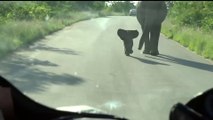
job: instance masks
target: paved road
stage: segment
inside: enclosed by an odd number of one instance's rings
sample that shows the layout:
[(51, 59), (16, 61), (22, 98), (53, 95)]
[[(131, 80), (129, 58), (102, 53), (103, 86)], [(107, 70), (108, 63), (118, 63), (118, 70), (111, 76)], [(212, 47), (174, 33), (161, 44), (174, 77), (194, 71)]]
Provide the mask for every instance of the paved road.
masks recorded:
[[(77, 23), (49, 36), (32, 45), (28, 48), (21, 49), (14, 54), (2, 60), (0, 64), (0, 73), (7, 78), (22, 91), (27, 95), (35, 100), (51, 107), (83, 105), (88, 105), (108, 112), (108, 113), (126, 117), (135, 120), (168, 120), (169, 112), (172, 105), (178, 102), (187, 102), (192, 96), (213, 86), (213, 65), (211, 61), (206, 60), (192, 52), (181, 46), (177, 43), (162, 36), (160, 38), (159, 50), (161, 54), (159, 57), (141, 54), (141, 51), (137, 50), (139, 39), (141, 35), (140, 27), (135, 17), (127, 17), (108, 17), (88, 20)], [(130, 58), (124, 55), (122, 42), (116, 34), (117, 28), (132, 29), (138, 29), (140, 33), (138, 38), (134, 39), (134, 52)]]

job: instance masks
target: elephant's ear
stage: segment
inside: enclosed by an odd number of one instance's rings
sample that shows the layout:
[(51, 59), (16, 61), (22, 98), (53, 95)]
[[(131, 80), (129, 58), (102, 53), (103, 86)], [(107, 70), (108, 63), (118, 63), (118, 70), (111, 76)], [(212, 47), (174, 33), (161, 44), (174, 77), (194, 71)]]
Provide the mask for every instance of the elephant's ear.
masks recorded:
[(128, 38), (127, 34), (127, 30), (122, 29), (118, 29), (117, 32), (118, 37), (119, 36), (121, 40), (125, 40), (128, 39), (127, 36)]
[(118, 29), (117, 33), (121, 40), (126, 41), (132, 40), (138, 36), (139, 34), (140, 33), (136, 30), (130, 30)]
[(136, 38), (139, 34), (140, 33), (136, 30), (128, 30), (128, 36), (131, 38), (129, 39), (133, 39)]

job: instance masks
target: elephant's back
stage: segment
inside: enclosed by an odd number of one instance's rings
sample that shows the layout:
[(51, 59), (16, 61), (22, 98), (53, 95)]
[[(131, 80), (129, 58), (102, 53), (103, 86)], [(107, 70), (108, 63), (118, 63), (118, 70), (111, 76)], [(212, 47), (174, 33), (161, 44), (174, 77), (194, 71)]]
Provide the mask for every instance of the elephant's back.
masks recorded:
[(158, 22), (159, 20), (159, 22), (163, 21), (160, 19), (163, 19), (165, 17), (164, 12), (164, 11), (167, 12), (163, 9), (166, 9), (164, 4), (166, 3), (162, 1), (142, 1), (144, 2), (140, 2), (137, 8), (137, 18), (140, 24), (145, 21), (146, 18), (146, 22), (150, 23), (148, 22), (150, 22), (151, 25), (153, 21)]

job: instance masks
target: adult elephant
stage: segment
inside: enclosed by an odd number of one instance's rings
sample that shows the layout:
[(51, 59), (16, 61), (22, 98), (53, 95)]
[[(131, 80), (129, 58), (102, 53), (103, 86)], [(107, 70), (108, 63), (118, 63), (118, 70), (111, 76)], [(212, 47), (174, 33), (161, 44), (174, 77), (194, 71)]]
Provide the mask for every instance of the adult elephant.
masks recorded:
[(165, 2), (163, 1), (143, 1), (141, 2), (140, 2), (137, 8), (137, 19), (141, 26), (143, 33), (140, 40), (138, 49), (141, 50), (144, 42), (145, 42), (145, 47), (143, 52), (144, 54), (159, 55), (158, 46), (160, 33), (161, 29), (161, 25), (162, 23), (165, 19), (167, 15), (167, 7)]

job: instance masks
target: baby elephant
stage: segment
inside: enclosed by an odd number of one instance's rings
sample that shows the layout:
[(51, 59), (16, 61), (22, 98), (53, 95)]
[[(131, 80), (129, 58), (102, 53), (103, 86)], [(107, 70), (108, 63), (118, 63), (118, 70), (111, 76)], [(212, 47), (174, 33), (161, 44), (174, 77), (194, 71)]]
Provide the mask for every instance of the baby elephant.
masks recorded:
[(120, 38), (123, 42), (124, 44), (125, 55), (128, 56), (133, 53), (132, 46), (133, 48), (133, 39), (137, 37), (139, 34), (140, 33), (136, 30), (130, 30), (118, 29), (117, 33)]

